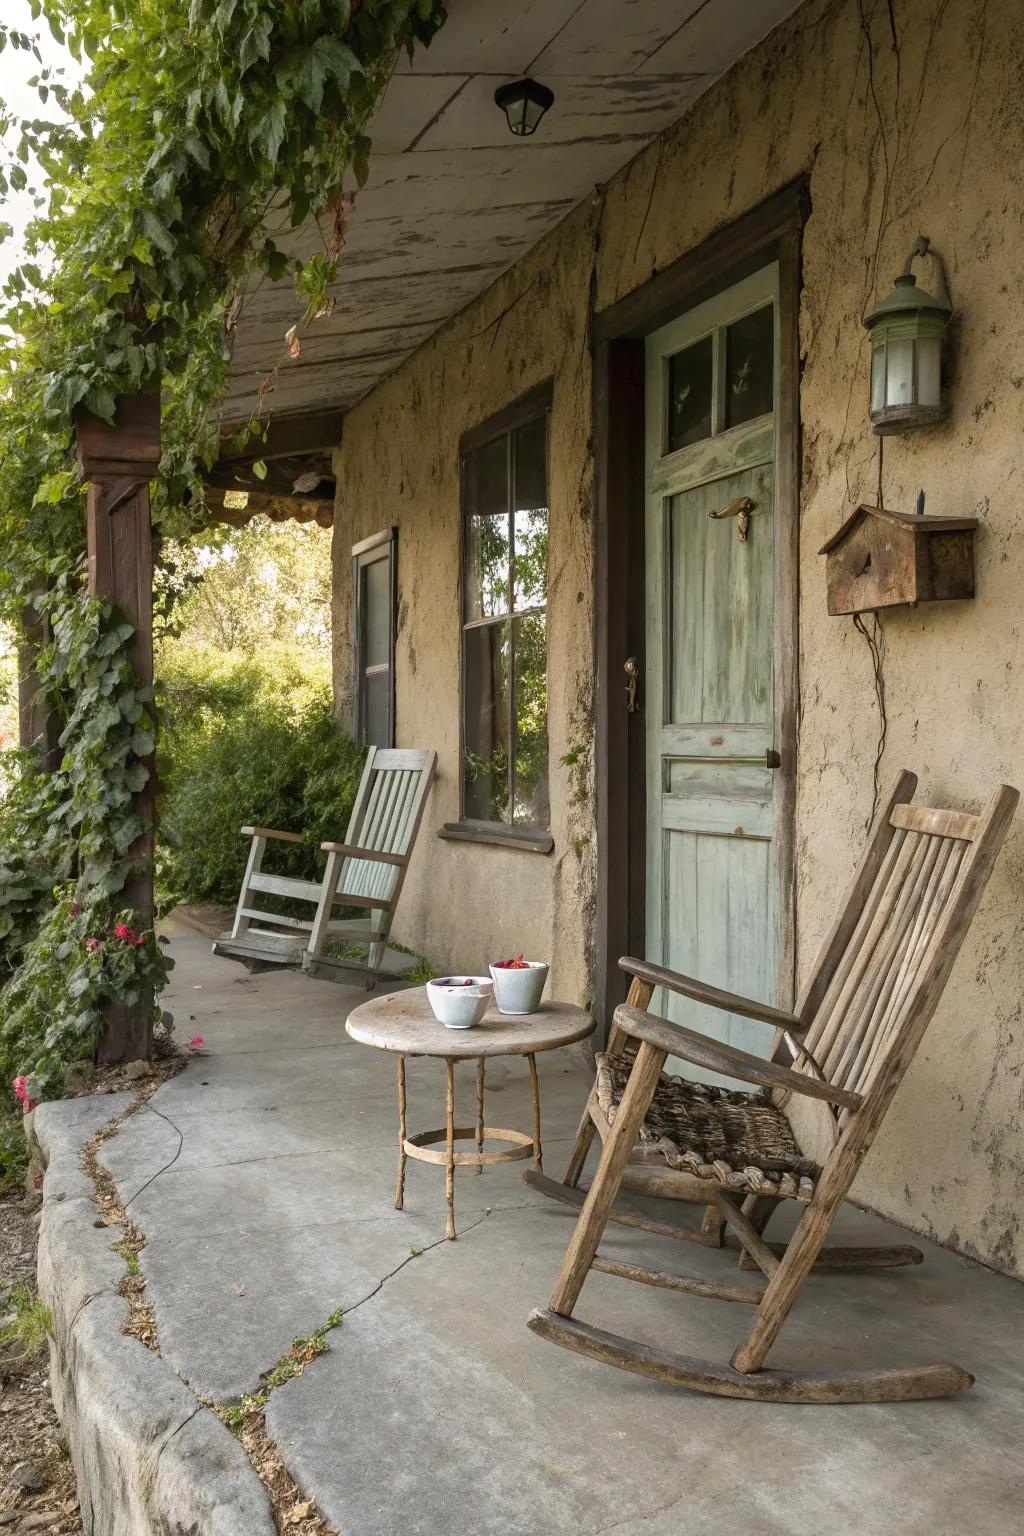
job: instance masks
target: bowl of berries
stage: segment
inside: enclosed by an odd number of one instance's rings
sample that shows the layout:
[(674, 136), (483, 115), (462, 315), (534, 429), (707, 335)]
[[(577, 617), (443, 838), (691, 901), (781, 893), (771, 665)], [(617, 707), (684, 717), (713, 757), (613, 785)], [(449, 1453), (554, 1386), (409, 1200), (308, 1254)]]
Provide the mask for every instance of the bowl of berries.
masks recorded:
[(471, 1028), (479, 1024), (487, 1009), (494, 989), (490, 979), (477, 976), (446, 976), (428, 982), (426, 988), (428, 1000), (435, 1017), (446, 1027), (453, 1029)]
[(548, 963), (539, 961), (528, 961), (520, 954), (509, 959), (493, 963), (489, 968), (494, 987), (494, 998), (500, 1013), (508, 1015), (522, 1015), (534, 1013), (538, 1010), (548, 974)]

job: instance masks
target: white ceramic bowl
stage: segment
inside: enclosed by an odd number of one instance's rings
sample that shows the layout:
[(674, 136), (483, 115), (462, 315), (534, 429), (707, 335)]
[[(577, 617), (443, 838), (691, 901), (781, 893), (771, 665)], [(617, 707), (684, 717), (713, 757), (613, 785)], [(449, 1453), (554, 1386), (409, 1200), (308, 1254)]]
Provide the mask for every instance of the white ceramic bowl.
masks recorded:
[[(448, 976), (428, 982), (426, 989), (429, 1002), (436, 1018), (446, 1027), (453, 1029), (467, 1029), (479, 1024), (491, 1000), (494, 986), (489, 979), (477, 976)], [(469, 981), (469, 986), (452, 984)]]
[(503, 1014), (516, 1016), (534, 1013), (539, 1009), (541, 998), (546, 982), (549, 968), (547, 962), (529, 961), (521, 968), (513, 968), (491, 965), (489, 969), (494, 986), (494, 997), (499, 1011)]

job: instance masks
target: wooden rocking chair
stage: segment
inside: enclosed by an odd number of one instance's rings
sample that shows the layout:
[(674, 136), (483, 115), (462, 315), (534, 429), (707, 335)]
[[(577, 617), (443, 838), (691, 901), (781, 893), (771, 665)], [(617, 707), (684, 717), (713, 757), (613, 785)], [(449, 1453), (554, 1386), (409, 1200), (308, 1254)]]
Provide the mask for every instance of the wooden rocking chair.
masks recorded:
[[(392, 921), (436, 767), (436, 752), (369, 748), (344, 843), (323, 842), (327, 862), (321, 882), (262, 873), (262, 862), (268, 838), (300, 844), (300, 835), (247, 825), (240, 830), (252, 840), (231, 934), (213, 943), (214, 953), (258, 966), (299, 965), (315, 974), (353, 972), (366, 975), (368, 987), (390, 973), (382, 969)], [(316, 910), (311, 921), (256, 907), (252, 899), (257, 893), (310, 903)], [(366, 959), (335, 957), (325, 952), (331, 938), (367, 947)], [(368, 918), (344, 921), (332, 919), (334, 906), (369, 908)], [(305, 947), (295, 937), (308, 933)]]
[[(998, 788), (980, 815), (910, 805), (917, 777), (903, 771), (878, 813), (847, 899), (791, 1014), (719, 990), (639, 960), (619, 962), (634, 977), (627, 1002), (619, 1007), (562, 1185), (533, 1172), (524, 1176), (531, 1186), (582, 1209), (548, 1308), (532, 1312), (527, 1324), (537, 1334), (572, 1350), (661, 1381), (724, 1396), (797, 1403), (904, 1401), (942, 1396), (971, 1387), (974, 1377), (951, 1364), (833, 1374), (765, 1369), (763, 1364), (809, 1272), (918, 1263), (924, 1255), (912, 1247), (842, 1249), (822, 1244), (932, 1017), (984, 889), (1019, 798), (1013, 787)], [(644, 1345), (576, 1320), (572, 1313), (590, 1269), (691, 1295), (716, 1297), (756, 1306), (753, 1324), (727, 1366)], [(607, 1221), (718, 1247), (728, 1227), (740, 1247), (740, 1268), (761, 1269), (767, 1283), (759, 1287), (659, 1272), (604, 1257), (597, 1249)], [(766, 1060), (700, 1035), (647, 1011), (652, 992), (660, 986), (699, 1002), (764, 1022), (776, 1031)], [(614, 1205), (620, 1187), (707, 1204), (701, 1227), (671, 1226)], [(668, 1055), (759, 1086), (759, 1093), (742, 1093), (661, 1074)], [(786, 1197), (804, 1203), (796, 1231), (784, 1247), (765, 1242), (763, 1231), (777, 1204)], [(586, 1197), (577, 1186), (595, 1129), (604, 1141), (599, 1165)], [(657, 1169), (627, 1166), (637, 1159), (661, 1164)]]

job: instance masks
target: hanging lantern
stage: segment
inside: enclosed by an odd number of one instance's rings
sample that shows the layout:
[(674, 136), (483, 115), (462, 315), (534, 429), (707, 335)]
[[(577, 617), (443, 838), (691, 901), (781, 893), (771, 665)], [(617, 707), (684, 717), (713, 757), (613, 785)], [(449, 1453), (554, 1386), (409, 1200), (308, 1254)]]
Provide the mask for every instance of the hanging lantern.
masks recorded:
[(542, 117), (554, 102), (554, 94), (549, 88), (530, 78), (526, 78), (499, 87), (495, 92), (495, 103), (505, 112), (510, 131), (517, 136), (529, 136), (535, 131)]
[(937, 296), (920, 288), (912, 271), (913, 260), (929, 252), (928, 238), (920, 236), (891, 293), (864, 318), (872, 346), (870, 417), (876, 435), (890, 435), (933, 424), (945, 415), (941, 392), (943, 353), (951, 307), (945, 275), (940, 258), (932, 252), (939, 281)]

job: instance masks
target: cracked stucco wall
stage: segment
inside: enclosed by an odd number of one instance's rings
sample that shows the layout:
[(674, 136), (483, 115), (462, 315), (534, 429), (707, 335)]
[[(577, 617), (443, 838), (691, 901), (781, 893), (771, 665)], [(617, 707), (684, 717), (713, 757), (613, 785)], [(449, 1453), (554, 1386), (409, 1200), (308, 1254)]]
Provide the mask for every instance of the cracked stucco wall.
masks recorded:
[[(881, 472), (885, 504), (909, 510), (923, 486), (930, 514), (977, 514), (977, 601), (883, 614), (888, 735), (881, 778), (905, 764), (919, 773), (921, 799), (976, 808), (999, 780), (1023, 785), (1024, 679), (1020, 649), (1024, 519), (1019, 446), (1024, 434), (1024, 291), (1021, 280), (1024, 143), (1024, 14), (1015, 0), (810, 0), (652, 145), (350, 414), (340, 455), (335, 551), (338, 698), (343, 711), (349, 690), (350, 545), (393, 521), (399, 525), (398, 743), (436, 745), (441, 772), (400, 909), (398, 932), (440, 964), (479, 965), (514, 933), (521, 947), (552, 954), (554, 990), (583, 999), (588, 991), (593, 899), (590, 813), (572, 802), (578, 786), (557, 760), (589, 735), (591, 676), (591, 509), (589, 303), (604, 308), (798, 175), (809, 176), (811, 206), (803, 247), (800, 525), (799, 972), (806, 973), (861, 844), (870, 810), (878, 721), (869, 652), (849, 621), (828, 619), (819, 546), (858, 500), (875, 500), (880, 457), (866, 420), (868, 349), (860, 318), (874, 294), (886, 292), (918, 233), (927, 233), (946, 259), (955, 309), (950, 417), (939, 429), (887, 442)], [(554, 378), (551, 451), (550, 717), (554, 854), (549, 858), (441, 842), (431, 832), (458, 814), (458, 435), (547, 377)], [(943, 1003), (857, 1186), (860, 1198), (897, 1219), (1012, 1273), (1024, 1274), (1020, 997), (1024, 980), (1021, 934), (1024, 816), (1019, 816)]]

